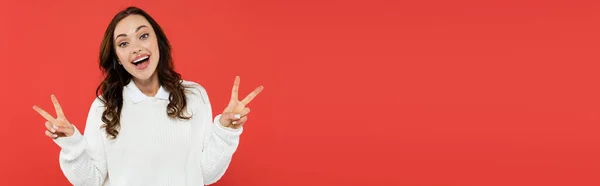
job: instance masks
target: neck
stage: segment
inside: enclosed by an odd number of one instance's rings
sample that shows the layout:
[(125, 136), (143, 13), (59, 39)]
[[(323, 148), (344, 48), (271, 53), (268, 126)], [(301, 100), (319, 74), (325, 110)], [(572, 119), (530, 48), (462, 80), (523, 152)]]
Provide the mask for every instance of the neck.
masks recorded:
[(133, 78), (133, 80), (135, 84), (141, 91), (141, 92), (147, 96), (152, 97), (154, 97), (158, 91), (160, 84), (156, 73), (149, 78), (144, 80), (136, 79), (138, 78)]

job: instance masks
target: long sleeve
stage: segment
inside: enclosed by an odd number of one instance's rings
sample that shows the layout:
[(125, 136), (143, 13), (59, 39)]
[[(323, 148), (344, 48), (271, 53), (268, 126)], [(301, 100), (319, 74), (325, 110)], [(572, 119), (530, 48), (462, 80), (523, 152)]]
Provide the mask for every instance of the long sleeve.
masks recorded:
[(99, 186), (103, 184), (106, 178), (107, 174), (106, 155), (105, 157), (104, 138), (105, 136), (100, 127), (101, 123), (101, 116), (103, 108), (101, 101), (97, 99), (93, 102), (89, 111), (84, 132), (85, 136), (81, 134), (76, 127), (74, 133), (71, 137), (61, 137), (54, 140), (56, 144), (61, 147), (59, 158), (60, 166), (64, 174), (71, 184), (78, 186)]
[(213, 184), (219, 180), (224, 174), (229, 166), (233, 156), (239, 144), (240, 136), (244, 128), (234, 129), (223, 127), (219, 122), (221, 115), (217, 115), (212, 121), (212, 110), (210, 107), (210, 103), (206, 92), (202, 87), (200, 91), (202, 95), (203, 102), (208, 105), (205, 107), (203, 115), (205, 116), (204, 127), (205, 128), (203, 137), (204, 137), (201, 154), (200, 167), (205, 185)]
[(206, 126), (207, 128), (204, 142), (203, 155), (201, 161), (204, 181), (206, 185), (214, 183), (222, 177), (227, 169), (238, 146), (241, 133), (243, 129), (231, 130), (224, 127), (218, 122), (220, 117), (220, 114), (215, 118), (215, 122)]

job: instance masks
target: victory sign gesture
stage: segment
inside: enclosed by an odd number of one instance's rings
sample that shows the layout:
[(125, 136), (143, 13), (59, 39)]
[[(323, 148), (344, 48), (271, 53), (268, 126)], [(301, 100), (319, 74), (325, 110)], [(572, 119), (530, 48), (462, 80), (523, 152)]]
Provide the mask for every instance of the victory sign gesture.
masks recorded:
[(51, 99), (53, 103), (56, 113), (57, 117), (55, 118), (47, 112), (36, 105), (33, 106), (33, 109), (39, 113), (43, 117), (46, 119), (45, 125), (47, 129), (45, 132), (46, 136), (50, 137), (54, 139), (61, 137), (68, 137), (74, 134), (74, 128), (72, 124), (67, 120), (61, 107), (57, 99), (54, 95), (51, 95)]
[(240, 77), (236, 76), (232, 90), (230, 102), (224, 110), (219, 121), (222, 126), (237, 129), (241, 127), (243, 123), (247, 121), (247, 116), (250, 110), (247, 106), (263, 89), (263, 85), (258, 87), (241, 101), (238, 98), (238, 93), (240, 81)]

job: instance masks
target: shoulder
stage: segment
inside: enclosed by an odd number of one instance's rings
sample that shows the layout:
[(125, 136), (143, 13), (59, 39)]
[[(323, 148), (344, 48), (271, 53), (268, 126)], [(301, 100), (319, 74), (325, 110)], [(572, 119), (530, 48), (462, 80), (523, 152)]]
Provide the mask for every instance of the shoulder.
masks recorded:
[(105, 104), (102, 100), (101, 96), (97, 96), (92, 102), (90, 106), (90, 114), (92, 113), (97, 114), (101, 114), (105, 109)]
[(187, 89), (204, 89), (204, 87), (198, 83), (193, 81), (187, 80), (181, 80), (181, 84)]
[(187, 80), (182, 80), (182, 82), (181, 83), (184, 88), (186, 96), (192, 99), (196, 99), (200, 101), (205, 103), (209, 103), (208, 95), (206, 89), (201, 85), (199, 83)]

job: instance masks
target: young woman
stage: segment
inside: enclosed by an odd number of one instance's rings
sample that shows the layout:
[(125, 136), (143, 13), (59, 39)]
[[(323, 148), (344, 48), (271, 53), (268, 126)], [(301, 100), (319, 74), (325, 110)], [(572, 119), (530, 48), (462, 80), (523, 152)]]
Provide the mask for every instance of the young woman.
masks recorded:
[(117, 14), (109, 24), (101, 45), (100, 58), (100, 65), (105, 78), (96, 90), (97, 97), (91, 105), (85, 127), (84, 135), (66, 118), (55, 96), (50, 96), (56, 111), (56, 118), (37, 106), (32, 107), (46, 119), (47, 134), (60, 148), (60, 166), (67, 179), (74, 185), (102, 185), (121, 186), (154, 185), (205, 185), (214, 183), (224, 174), (238, 145), (240, 135), (250, 109), (245, 106), (264, 89), (260, 86), (242, 100), (238, 99), (239, 76), (235, 78), (230, 101), (224, 111), (213, 119), (210, 101), (204, 88), (199, 84), (181, 79), (180, 75), (173, 69), (170, 44), (158, 23), (144, 11), (135, 7), (129, 7)]

